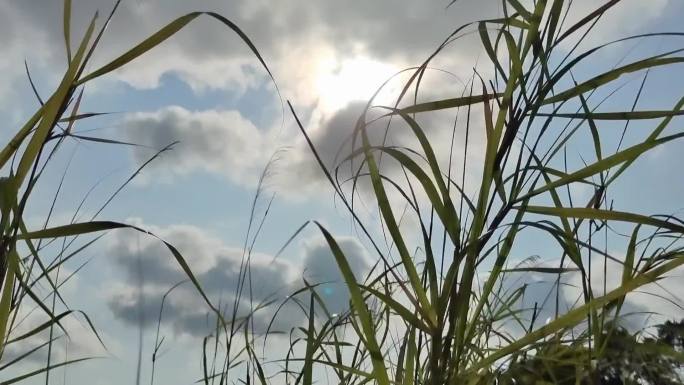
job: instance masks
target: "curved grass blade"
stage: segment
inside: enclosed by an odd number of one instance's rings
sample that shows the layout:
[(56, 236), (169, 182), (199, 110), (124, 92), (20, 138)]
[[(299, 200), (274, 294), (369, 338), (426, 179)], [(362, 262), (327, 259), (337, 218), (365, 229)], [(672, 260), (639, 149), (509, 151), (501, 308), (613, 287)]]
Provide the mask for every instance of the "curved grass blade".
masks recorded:
[(619, 78), (621, 76), (629, 73), (660, 66), (665, 66), (684, 62), (684, 57), (656, 57), (642, 60), (617, 68), (592, 78), (572, 88), (545, 99), (540, 103), (543, 105), (564, 101), (588, 92)]
[(63, 13), (63, 30), (66, 52), (67, 58), (67, 62), (71, 62), (72, 57), (71, 46), (71, 39), (70, 35), (71, 27), (71, 16), (72, 0), (64, 0)]
[[(397, 110), (398, 113), (410, 114), (440, 110), (466, 106), (483, 102), (487, 100), (491, 99), (491, 95), (473, 95), (469, 96), (445, 99), (411, 105)], [(497, 97), (503, 94), (496, 94)]]
[(525, 199), (564, 185), (584, 179), (621, 164), (631, 162), (647, 151), (662, 144), (684, 137), (684, 133), (680, 133), (656, 139), (646, 141), (613, 154), (568, 175), (538, 188), (523, 196), (518, 198), (517, 201), (521, 201)]
[(22, 156), (16, 171), (15, 182), (17, 188), (21, 186), (29, 170), (33, 165), (41, 150), (63, 107), (66, 98), (72, 89), (76, 74), (83, 58), (84, 53), (94, 29), (96, 16), (92, 20), (76, 53), (58, 88), (55, 92), (46, 102), (43, 108), (38, 125)]
[(64, 361), (60, 363), (51, 365), (19, 376), (6, 380), (5, 380), (0, 384), (4, 385), (8, 385), (23, 381), (34, 376), (38, 375), (57, 368), (77, 363), (94, 359), (95, 358), (89, 357), (85, 357), (87, 358), (82, 358)]
[(602, 221), (610, 221), (610, 220), (634, 223), (642, 225), (648, 225), (666, 229), (676, 232), (684, 234), (684, 226), (675, 223), (662, 220), (653, 217), (627, 212), (615, 211), (581, 207), (568, 207), (564, 208), (535, 206), (528, 206), (523, 209), (530, 213), (555, 216), (562, 218), (575, 218), (590, 219)]
[(195, 276), (186, 260), (178, 250), (171, 244), (152, 233), (139, 227), (122, 223), (110, 221), (92, 221), (90, 222), (76, 223), (20, 234), (18, 239), (32, 239), (55, 238), (79, 235), (109, 230), (129, 228), (151, 236), (161, 241), (172, 254), (204, 300), (207, 305), (223, 320), (222, 313), (212, 303), (202, 288), (200, 283)]
[(546, 116), (558, 118), (581, 119), (606, 120), (645, 120), (679, 116), (684, 115), (684, 110), (675, 111), (661, 110), (654, 110), (652, 111), (632, 111), (610, 112), (596, 112), (574, 113), (536, 113), (537, 116)]
[(389, 385), (390, 382), (384, 360), (375, 336), (376, 331), (372, 319), (350, 266), (343, 252), (331, 234), (319, 223), (315, 222), (324, 236), (333, 254), (350, 293), (354, 311), (358, 314), (363, 332), (363, 337), (364, 343), (368, 350), (373, 364), (373, 378), (377, 381), (378, 385)]
[(363, 148), (371, 177), (371, 179), (377, 202), (386, 224), (399, 253), (404, 267), (408, 275), (412, 289), (420, 304), (421, 309), (428, 315), (428, 319), (432, 325), (436, 324), (436, 315), (428, 300), (427, 295), (421, 283), (413, 261), (409, 253), (395, 218), (381, 179), (378, 167), (373, 154), (371, 148), (367, 134), (364, 127), (361, 131), (363, 142)]
[(205, 15), (215, 19), (228, 27), (236, 33), (250, 49), (257, 58), (272, 79), (274, 79), (272, 74), (257, 48), (243, 31), (235, 24), (223, 16), (214, 12), (192, 12), (176, 19), (168, 24), (140, 43), (109, 63), (78, 80), (77, 85), (80, 85), (91, 80), (113, 71), (121, 67), (135, 59), (161, 43), (173, 35), (200, 16)]
[(656, 281), (661, 278), (667, 273), (684, 264), (684, 254), (677, 253), (672, 256), (674, 259), (665, 264), (645, 273), (640, 274), (631, 279), (626, 283), (615, 289), (603, 296), (595, 298), (588, 303), (572, 310), (507, 346), (495, 351), (472, 366), (469, 371), (475, 371), (490, 366), (500, 359), (505, 357), (563, 329), (566, 329), (574, 326), (581, 322), (586, 315), (588, 310), (597, 309), (606, 304), (629, 293), (642, 286)]

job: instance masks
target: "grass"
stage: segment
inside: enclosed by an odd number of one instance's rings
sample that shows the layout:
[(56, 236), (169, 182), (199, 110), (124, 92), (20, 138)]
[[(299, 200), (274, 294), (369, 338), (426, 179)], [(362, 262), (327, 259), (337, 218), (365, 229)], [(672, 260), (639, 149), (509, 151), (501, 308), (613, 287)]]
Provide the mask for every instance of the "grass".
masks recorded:
[[(3, 384), (14, 383), (44, 373), (48, 382), (50, 370), (87, 359), (81, 358), (53, 364), (50, 359), (55, 327), (67, 334), (61, 322), (64, 317), (79, 314), (72, 309), (55, 314), (57, 300), (68, 309), (54, 277), (59, 278), (59, 271), (64, 262), (85, 249), (72, 247), (76, 238), (83, 235), (120, 228), (129, 228), (154, 236), (146, 230), (125, 224), (108, 221), (97, 221), (95, 217), (139, 173), (139, 168), (112, 196), (90, 221), (75, 223), (75, 213), (70, 224), (48, 228), (51, 213), (47, 213), (43, 228), (30, 231), (25, 225), (24, 210), (47, 165), (66, 139), (77, 136), (79, 140), (104, 141), (100, 139), (74, 135), (72, 128), (81, 120), (98, 115), (79, 111), (86, 84), (123, 66), (155, 47), (201, 16), (217, 20), (242, 38), (269, 74), (269, 69), (250, 40), (233, 22), (213, 12), (194, 12), (178, 18), (109, 63), (87, 74), (86, 68), (121, 1), (116, 2), (105, 21), (97, 27), (98, 14), (93, 17), (77, 48), (70, 46), (71, 0), (64, 2), (63, 20), (65, 48), (68, 60), (68, 66), (57, 88), (45, 101), (36, 94), (41, 105), (0, 152), (0, 166), (3, 170), (1, 217), (2, 233), (0, 261), (0, 282), (2, 289), (0, 302), (0, 360), (8, 346), (27, 339), (49, 328), (48, 355), (46, 366), (35, 371), (4, 380)], [(44, 313), (45, 322), (19, 335), (15, 330), (24, 315), (20, 310), (25, 306), (33, 307)], [(219, 312), (205, 295), (183, 256), (170, 244), (160, 239), (166, 246), (211, 308), (218, 314)], [(62, 238), (63, 245), (52, 262), (47, 265), (41, 255), (45, 239), (51, 240), (46, 245)], [(36, 293), (36, 289), (44, 285), (49, 288), (47, 297)], [(13, 365), (36, 351), (32, 350), (9, 362)], [(81, 312), (93, 332), (99, 337), (89, 318)], [(157, 153), (143, 167), (156, 158)]]
[[(513, 0), (504, 3), (503, 18), (478, 22), (457, 29), (411, 76), (393, 107), (380, 107), (384, 118), (403, 121), (417, 141), (417, 148), (400, 148), (370, 141), (370, 131), (389, 127), (368, 116), (378, 108), (371, 101), (357, 121), (352, 140), (357, 145), (339, 167), (354, 169), (352, 192), (346, 192), (342, 183), (334, 177), (338, 170), (325, 173), (361, 229), (366, 227), (351, 199), (362, 179), (368, 179), (393, 252), (381, 251), (380, 240), (369, 236), (385, 269), (364, 282), (351, 275), (333, 238), (325, 234), (345, 277), (352, 299), (351, 312), (342, 320), (306, 333), (318, 338), (307, 342), (307, 357), (336, 374), (339, 382), (454, 384), (492, 383), (527, 355), (540, 354), (544, 360), (562, 362), (566, 346), (589, 347), (573, 350), (576, 381), (594, 383), (592, 362), (601, 359), (628, 294), (663, 277), (684, 263), (681, 246), (682, 222), (671, 215), (649, 215), (611, 210), (608, 198), (610, 188), (637, 159), (658, 146), (682, 138), (682, 134), (663, 135), (675, 116), (682, 115), (683, 98), (658, 111), (637, 111), (638, 95), (630, 111), (599, 112), (588, 103), (599, 89), (614, 86), (626, 74), (682, 63), (674, 51), (647, 57), (576, 82), (572, 70), (612, 42), (577, 54), (560, 46), (565, 41), (582, 41), (605, 11), (619, 2), (610, 2), (571, 25), (563, 25), (570, 1), (538, 1), (530, 10)], [(562, 254), (557, 267), (518, 267), (516, 271), (554, 275), (557, 297), (566, 272), (579, 271), (583, 298), (575, 308), (565, 311), (555, 301), (555, 318), (543, 325), (534, 321), (537, 308), (526, 311), (519, 306), (524, 287), (508, 289), (503, 286), (510, 272), (511, 252), (524, 232), (533, 232), (556, 243)], [(484, 163), (478, 166), (481, 179), (470, 197), (462, 181), (452, 177), (452, 163), (443, 168), (419, 119), (446, 108), (461, 109), (483, 113), (485, 136)], [(473, 72), (469, 95), (420, 103), (415, 96), (432, 60), (470, 31), (477, 33), (495, 74), (491, 81)], [(642, 142), (605, 154), (606, 133), (599, 128), (606, 120), (628, 122), (639, 119), (657, 119), (657, 124)], [(622, 270), (621, 286), (597, 295), (591, 285), (592, 265), (616, 260)], [(617, 221), (632, 226), (630, 242), (621, 251), (626, 258), (594, 246), (603, 234), (619, 235), (611, 225)], [(594, 147), (594, 157), (570, 172), (567, 168), (566, 145), (583, 134)], [(327, 353), (328, 344), (335, 344), (339, 328), (355, 343), (353, 355)], [(577, 203), (561, 197), (578, 184), (590, 185), (594, 193), (588, 201)], [(403, 197), (416, 226), (400, 225), (401, 205), (393, 204), (390, 193)], [(405, 177), (388, 178), (381, 170), (380, 160), (389, 159), (399, 165)], [(415, 234), (423, 234), (418, 246), (422, 256), (417, 259), (407, 246)], [(518, 338), (501, 325), (506, 322), (518, 323), (527, 332)], [(465, 144), (469, 134), (467, 129), (458, 133)], [(650, 38), (654, 35), (641, 35), (622, 40)], [(679, 353), (671, 349), (666, 354), (679, 357)], [(420, 192), (428, 204), (415, 197)]]
[[(368, 277), (356, 277), (333, 235), (317, 222), (313, 222), (328, 244), (350, 293), (350, 311), (331, 315), (313, 282), (288, 298), (307, 314), (307, 325), (292, 325), (289, 354), (270, 362), (258, 352), (258, 341), (277, 337), (257, 335), (249, 319), (226, 313), (206, 295), (185, 258), (169, 243), (161, 240), (216, 316), (216, 331), (203, 340), (203, 373), (200, 382), (223, 385), (238, 376), (246, 383), (287, 383), (309, 385), (327, 373), (330, 382), (350, 384), (488, 384), (527, 380), (515, 370), (529, 364), (538, 368), (532, 381), (543, 379), (557, 383), (599, 383), (596, 362), (603, 362), (617, 336), (625, 334), (620, 327), (626, 297), (644, 286), (656, 283), (684, 263), (681, 241), (684, 223), (674, 216), (612, 210), (609, 192), (636, 161), (662, 145), (674, 145), (684, 134), (670, 129), (675, 117), (683, 114), (684, 97), (656, 110), (638, 110), (637, 105), (649, 71), (681, 65), (680, 50), (667, 51), (622, 64), (577, 82), (574, 70), (615, 43), (679, 36), (683, 33), (659, 33), (633, 36), (577, 52), (605, 12), (620, 4), (619, 0), (608, 1), (571, 25), (566, 19), (572, 1), (538, 0), (529, 8), (515, 0), (502, 1), (502, 18), (470, 23), (454, 30), (424, 63), (412, 71), (393, 106), (376, 106), (371, 99), (353, 126), (352, 149), (332, 170), (327, 168), (290, 102), (288, 107), (331, 186), (378, 257), (378, 265)], [(6, 347), (49, 329), (51, 338), (45, 346), (51, 350), (53, 331), (63, 328), (60, 321), (76, 312), (54, 313), (60, 300), (58, 270), (73, 255), (68, 247), (77, 236), (128, 227), (153, 236), (143, 229), (120, 223), (94, 220), (49, 228), (49, 212), (43, 228), (28, 230), (24, 223), (24, 209), (48, 162), (79, 121), (93, 116), (79, 111), (84, 85), (133, 61), (200, 17), (216, 19), (244, 41), (270, 76), (270, 70), (251, 41), (234, 23), (218, 14), (195, 12), (178, 18), (108, 64), (86, 75), (85, 69), (119, 3), (98, 30), (95, 16), (77, 48), (70, 46), (70, 1), (66, 0), (63, 19), (68, 66), (57, 88), (0, 152), (2, 230), (0, 265), (0, 366), (15, 365), (32, 352), (6, 363), (2, 355)], [(489, 78), (474, 70), (462, 95), (424, 102), (418, 96), (434, 60), (467, 36), (476, 36), (486, 56), (478, 68), (493, 72)], [(555, 244), (561, 256), (555, 265), (518, 264), (513, 255), (529, 233)], [(457, 110), (460, 121), (454, 123), (449, 160), (446, 164), (423, 122), (430, 116)], [(606, 122), (628, 124), (643, 119), (654, 125), (640, 141), (608, 150), (611, 136), (602, 127)], [(510, 286), (512, 276), (522, 273), (544, 274), (554, 286), (546, 301), (523, 307), (526, 285)], [(621, 80), (633, 72), (644, 76), (632, 105), (617, 111), (599, 111), (600, 104), (621, 94)], [(415, 141), (415, 148), (393, 146), (384, 141), (374, 142), (372, 132), (394, 128), (399, 123)], [(48, 321), (20, 336), (15, 329), (24, 306), (36, 306)], [(581, 297), (571, 310), (560, 305), (565, 275), (579, 273)], [(378, 237), (359, 208), (363, 187), (369, 190), (385, 236)], [(596, 292), (591, 280), (598, 271), (605, 283), (609, 261), (622, 269), (617, 287)], [(570, 143), (588, 143), (592, 156), (569, 166), (566, 152)], [(49, 372), (55, 368), (80, 361), (51, 362), (49, 353), (46, 366), (3, 382), (11, 383)], [(65, 242), (57, 258), (47, 265), (41, 257), (44, 246), (57, 238)], [(238, 290), (250, 285), (249, 262), (251, 221)], [(483, 138), (482, 163), (476, 162), (469, 144), (478, 135)], [(572, 199), (575, 186), (590, 187), (591, 197), (582, 203)], [(672, 347), (658, 345), (658, 354), (680, 361), (683, 354)], [(462, 165), (453, 165), (454, 140), (464, 144)], [(545, 323), (538, 318), (542, 308), (551, 308), (554, 316)], [(617, 240), (610, 251), (597, 245), (609, 237)], [(466, 186), (466, 169), (480, 179)], [(48, 297), (36, 293), (37, 286), (48, 287)], [(348, 168), (352, 172), (349, 180), (339, 179)], [(254, 304), (253, 313), (268, 304)], [(598, 98), (607, 89), (612, 91), (602, 100)]]

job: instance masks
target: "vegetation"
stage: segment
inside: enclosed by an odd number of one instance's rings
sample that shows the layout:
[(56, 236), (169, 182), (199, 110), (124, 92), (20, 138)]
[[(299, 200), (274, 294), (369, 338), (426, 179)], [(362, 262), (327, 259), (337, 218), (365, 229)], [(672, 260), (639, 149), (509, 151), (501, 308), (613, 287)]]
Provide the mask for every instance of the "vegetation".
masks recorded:
[[(655, 111), (636, 108), (649, 71), (684, 63), (679, 49), (657, 53), (577, 81), (572, 72), (610, 46), (621, 42), (661, 38), (680, 39), (684, 33), (655, 33), (627, 37), (580, 52), (579, 48), (604, 13), (621, 2), (610, 0), (573, 24), (565, 21), (572, 1), (538, 0), (529, 9), (516, 0), (502, 1), (502, 17), (457, 27), (422, 65), (409, 71), (410, 76), (393, 106), (375, 106), (371, 99), (354, 125), (350, 152), (332, 169), (327, 168), (289, 102), (291, 111), (330, 184), (377, 255), (378, 263), (367, 277), (355, 277), (345, 255), (329, 231), (315, 223), (327, 241), (350, 294), (350, 311), (331, 315), (313, 282), (290, 296), (309, 315), (307, 325), (292, 325), (290, 353), (275, 362), (265, 362), (257, 352), (260, 340), (277, 337), (256, 335), (247, 320), (225, 313), (207, 297), (184, 257), (170, 243), (164, 243), (216, 316), (216, 332), (204, 339), (202, 383), (220, 384), (230, 382), (312, 384), (325, 372), (333, 383), (422, 384), (565, 383), (681, 383), (676, 365), (682, 360), (681, 329), (670, 323), (660, 326), (659, 341), (629, 334), (621, 325), (626, 297), (644, 286), (656, 283), (684, 263), (684, 222), (672, 215), (651, 215), (613, 210), (608, 193), (635, 161), (662, 145), (675, 144), (684, 132), (669, 133), (675, 117), (684, 114), (684, 96)], [(45, 347), (49, 350), (63, 318), (78, 314), (72, 310), (55, 314), (55, 303), (63, 300), (55, 274), (64, 262), (91, 245), (72, 246), (79, 235), (126, 227), (146, 231), (126, 224), (95, 220), (49, 228), (50, 212), (42, 229), (26, 229), (24, 210), (46, 166), (63, 141), (73, 135), (72, 126), (94, 114), (79, 112), (85, 84), (127, 64), (201, 16), (215, 18), (240, 36), (270, 75), (268, 67), (248, 37), (229, 20), (215, 13), (192, 13), (178, 18), (112, 62), (86, 75), (85, 70), (117, 6), (97, 30), (95, 17), (77, 47), (70, 47), (70, 0), (64, 6), (65, 47), (70, 62), (58, 87), (0, 152), (2, 232), (0, 263), (0, 336), (0, 370), (4, 370)], [(419, 91), (433, 61), (466, 36), (476, 34), (489, 62), (472, 74), (462, 96), (422, 102)], [(517, 264), (512, 254), (529, 234), (554, 243), (562, 256), (555, 265)], [(443, 163), (423, 121), (446, 110), (462, 111), (452, 129), (452, 145), (448, 164)], [(509, 276), (522, 273), (544, 274), (554, 283), (546, 302), (523, 307), (527, 286), (511, 286)], [(604, 101), (620, 95), (620, 79), (631, 73), (643, 73), (641, 86), (627, 109), (607, 112), (598, 109)], [(628, 144), (602, 129), (606, 123), (627, 125), (640, 119), (653, 125), (640, 141)], [(360, 186), (368, 186), (382, 221), (384, 238), (378, 237), (359, 211)], [(50, 329), (50, 341), (9, 361), (1, 355), (7, 347)], [(566, 310), (560, 302), (567, 274), (579, 274), (581, 297), (575, 307)], [(16, 330), (26, 306), (35, 307), (46, 316), (46, 322), (18, 336)], [(394, 146), (377, 139), (398, 126), (406, 129), (415, 140), (415, 148)], [(621, 267), (621, 279), (616, 288), (595, 290), (596, 273), (606, 281), (608, 263)], [(567, 159), (568, 143), (589, 143), (593, 157), (575, 165)], [(49, 355), (44, 368), (4, 381), (10, 384), (83, 359), (52, 363)], [(484, 139), (483, 162), (477, 164), (468, 145), (478, 134)], [(588, 201), (575, 202), (571, 190), (578, 185), (592, 189)], [(61, 239), (58, 255), (46, 263), (45, 246)], [(453, 165), (455, 142), (463, 143), (464, 165)], [(538, 318), (540, 309), (550, 307), (554, 316), (545, 323)], [(479, 177), (476, 185), (466, 185), (466, 171)], [(610, 251), (598, 239), (615, 239)], [(340, 178), (348, 168), (352, 178)], [(48, 287), (47, 296), (36, 288)], [(237, 285), (248, 285), (247, 277)], [(480, 75), (492, 69), (492, 76)]]
[[(630, 384), (680, 384), (681, 380), (679, 371), (682, 362), (667, 354), (663, 354), (662, 350), (666, 349), (681, 353), (683, 347), (680, 340), (672, 339), (672, 330), (681, 335), (683, 322), (674, 323), (669, 321), (658, 326), (658, 338), (644, 337), (629, 334), (623, 327), (615, 326), (611, 335), (603, 334), (606, 343), (604, 351), (593, 368), (586, 359), (591, 354), (584, 345), (570, 343), (566, 345), (547, 345), (531, 357), (521, 359), (501, 372), (498, 376), (500, 383), (533, 383), (540, 380), (556, 384), (574, 384), (578, 383), (615, 385)], [(555, 349), (552, 353), (542, 349)]]
[[(69, 309), (58, 288), (72, 277), (67, 277), (58, 282), (60, 268), (64, 263), (92, 245), (99, 237), (82, 245), (75, 242), (78, 237), (85, 234), (120, 228), (130, 228), (154, 236), (143, 229), (121, 223), (95, 220), (101, 211), (139, 173), (140, 168), (110, 197), (90, 221), (75, 223), (79, 210), (73, 216), (70, 224), (48, 228), (52, 212), (46, 213), (43, 228), (28, 230), (25, 223), (24, 212), (35, 186), (41, 178), (46, 167), (65, 140), (72, 137), (80, 140), (124, 144), (116, 141), (77, 135), (72, 130), (74, 125), (100, 113), (83, 113), (79, 110), (83, 96), (84, 85), (125, 65), (156, 46), (201, 16), (213, 18), (232, 30), (249, 46), (270, 75), (268, 68), (249, 38), (231, 21), (216, 13), (194, 12), (178, 18), (109, 63), (90, 73), (86, 73), (86, 69), (107, 27), (121, 1), (117, 1), (105, 21), (97, 29), (98, 14), (93, 17), (77, 47), (70, 47), (71, 0), (64, 1), (64, 37), (68, 66), (56, 90), (45, 101), (36, 93), (41, 106), (16, 133), (0, 152), (0, 167), (6, 175), (1, 180), (0, 203), (2, 235), (0, 242), (0, 282), (2, 289), (0, 303), (0, 359), (9, 346), (22, 342), (49, 328), (50, 336), (47, 342), (2, 362), (0, 370), (5, 370), (39, 350), (48, 347), (47, 364), (41, 369), (9, 379), (3, 378), (3, 384), (13, 383), (43, 373), (49, 378), (49, 370), (87, 359), (82, 358), (56, 363), (51, 363), (50, 354), (55, 338), (54, 329), (67, 335), (61, 321), (66, 317), (81, 314), (97, 336), (96, 330), (85, 313), (71, 310), (55, 314), (56, 303), (62, 304)], [(218, 311), (205, 295), (183, 256), (170, 243), (164, 243), (211, 308), (218, 314)], [(28, 313), (20, 311), (25, 307), (43, 312), (46, 321), (26, 331), (17, 332), (18, 328), (26, 319)], [(49, 263), (42, 257), (44, 249), (51, 243), (61, 244)], [(47, 293), (35, 291), (42, 287), (50, 288)], [(158, 154), (145, 163), (143, 167), (156, 158)]]

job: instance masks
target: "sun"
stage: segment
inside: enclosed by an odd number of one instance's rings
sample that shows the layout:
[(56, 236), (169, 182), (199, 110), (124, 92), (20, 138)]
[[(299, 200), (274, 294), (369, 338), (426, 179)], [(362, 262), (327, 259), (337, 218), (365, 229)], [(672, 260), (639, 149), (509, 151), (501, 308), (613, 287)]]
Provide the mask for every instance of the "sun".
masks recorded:
[(340, 60), (326, 59), (319, 62), (319, 70), (315, 85), (319, 102), (319, 108), (327, 112), (336, 111), (343, 108), (353, 101), (367, 101), (382, 84), (386, 80), (396, 73), (397, 69), (391, 65), (365, 57), (348, 58)]

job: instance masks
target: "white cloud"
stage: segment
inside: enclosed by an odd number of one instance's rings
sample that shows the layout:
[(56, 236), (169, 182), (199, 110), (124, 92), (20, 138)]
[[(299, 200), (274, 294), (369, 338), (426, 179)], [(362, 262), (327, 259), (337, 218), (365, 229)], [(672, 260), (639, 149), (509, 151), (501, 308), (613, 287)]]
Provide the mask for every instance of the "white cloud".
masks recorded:
[(190, 111), (178, 106), (170, 106), (156, 111), (129, 114), (124, 123), (127, 140), (149, 147), (137, 147), (132, 151), (137, 164), (145, 162), (159, 149), (176, 141), (180, 142), (172, 150), (162, 154), (163, 161), (155, 162), (150, 165), (164, 176), (184, 175), (197, 171), (201, 171), (224, 175), (237, 184), (251, 184), (255, 182), (275, 147), (274, 141), (267, 132), (261, 130), (235, 110), (225, 111), (210, 110), (198, 111)]
[[(192, 226), (176, 225), (161, 227), (142, 225), (147, 229), (174, 243), (184, 256), (209, 298), (229, 316), (235, 308), (237, 316), (246, 316), (261, 303), (274, 301), (274, 304), (253, 314), (256, 331), (265, 332), (271, 320), (275, 307), (304, 285), (302, 278), (306, 278), (310, 284), (324, 283), (321, 289), (330, 312), (339, 313), (348, 308), (348, 295), (331, 252), (318, 236), (304, 242), (301, 262), (254, 252), (249, 257), (244, 255), (241, 248), (227, 246), (218, 239)], [(109, 307), (116, 318), (133, 325), (140, 324), (140, 311), (143, 311), (143, 324), (147, 326), (156, 324), (163, 295), (173, 284), (188, 279), (173, 257), (163, 245), (157, 241), (128, 231), (119, 231), (109, 240), (106, 251), (125, 273), (126, 279), (107, 293)], [(162, 323), (172, 328), (177, 334), (203, 336), (214, 327), (211, 312), (191, 283), (186, 283), (173, 290), (165, 302)], [(359, 280), (363, 279), (371, 264), (364, 248), (352, 238), (339, 237), (337, 241), (345, 252)], [(274, 330), (288, 330), (299, 325), (305, 318), (300, 309), (292, 302), (281, 310), (273, 326)], [(241, 279), (245, 282), (241, 290), (239, 283)]]
[[(253, 187), (270, 158), (277, 152), (277, 159), (270, 167), (268, 183), (271, 189), (291, 199), (306, 199), (319, 193), (327, 182), (304, 137), (289, 118), (285, 127), (258, 128), (236, 110), (211, 110), (191, 111), (179, 106), (170, 106), (154, 111), (128, 114), (123, 123), (125, 140), (142, 145), (133, 149), (134, 162), (141, 165), (158, 150), (175, 141), (180, 142), (148, 166), (143, 178), (152, 171), (157, 182), (198, 172), (207, 172), (224, 176), (233, 183)], [(355, 101), (338, 111), (326, 113), (316, 112), (309, 120), (312, 124), (305, 128), (326, 167), (332, 172), (352, 152), (351, 141), (355, 123), (363, 109), (365, 102)], [(448, 168), (455, 110), (416, 117), (434, 146), (434, 150), (445, 172)], [(379, 145), (384, 141), (386, 145), (407, 147), (423, 152), (406, 122), (395, 117), (385, 138), (386, 118), (368, 127), (371, 143)], [(482, 120), (482, 108), (474, 107), (469, 140), (467, 190), (472, 193), (483, 152), (484, 135), (479, 128)], [(459, 111), (461, 122), (456, 129), (452, 158), (454, 176), (462, 172), (465, 126), (465, 110)], [(402, 179), (397, 163), (386, 157), (381, 166), (384, 174)], [(338, 180), (343, 181), (351, 176), (349, 162), (339, 167)], [(384, 110), (375, 109), (369, 113), (369, 120), (385, 111)], [(430, 101), (439, 95), (432, 91), (425, 99)], [(356, 138), (355, 149), (360, 147), (360, 137)], [(359, 187), (368, 187), (364, 181)]]
[[(309, 106), (318, 99), (317, 88), (321, 78), (332, 76), (339, 64), (362, 57), (397, 68), (418, 64), (455, 28), (466, 22), (500, 15), (500, 3), (496, 1), (460, 1), (445, 11), (446, 2), (416, 3), (409, 0), (393, 1), (311, 2), (305, 1), (281, 2), (226, 2), (214, 0), (203, 3), (202, 8), (218, 12), (233, 21), (245, 31), (262, 53), (273, 70), (287, 97)], [(156, 87), (162, 74), (174, 73), (196, 89), (211, 88), (227, 88), (240, 90), (262, 83), (265, 75), (248, 48), (234, 33), (217, 21), (205, 18), (195, 21), (178, 34), (130, 65), (116, 72), (116, 77), (134, 86), (144, 88)], [(8, 76), (20, 76), (22, 72), (19, 64), (28, 53), (56, 62), (64, 59), (61, 23), (61, 2), (38, 6), (30, 2), (5, 2), (0, 5), (12, 32), (20, 29), (15, 20), (34, 27), (29, 29), (30, 34), (5, 34), (6, 47), (20, 47), (6, 52), (5, 61), (12, 64)], [(96, 54), (94, 66), (104, 63), (151, 34), (176, 17), (196, 9), (197, 4), (180, 1), (157, 1), (123, 2)], [(596, 35), (603, 39), (639, 29), (654, 20), (665, 11), (670, 2), (666, 0), (649, 1), (627, 0), (610, 10)], [(74, 6), (72, 46), (76, 44), (89, 19), (97, 8), (105, 15), (113, 5), (111, 1), (102, 0), (91, 2), (75, 1)], [(587, 0), (573, 2), (575, 8), (566, 21), (567, 26), (596, 7), (595, 2)], [(466, 52), (470, 58), (476, 39), (458, 41), (459, 50), (449, 54), (452, 63)], [(321, 65), (325, 67), (326, 73), (320, 73)]]
[[(300, 112), (310, 112), (304, 122), (316, 143), (325, 146), (343, 137), (338, 120), (345, 116), (349, 127), (355, 119), (348, 106), (356, 99), (364, 99), (382, 81), (396, 70), (422, 62), (444, 37), (461, 23), (500, 14), (498, 2), (460, 1), (445, 11), (446, 3), (418, 4), (408, 0), (401, 0), (401, 4), (359, 1), (350, 3), (297, 1), (285, 3), (208, 1), (203, 8), (219, 12), (235, 22), (252, 38), (273, 71), (285, 98), (291, 99)], [(126, 136), (135, 142), (159, 148), (177, 139), (182, 142), (165, 156), (169, 163), (157, 162), (151, 166), (165, 179), (198, 171), (227, 175), (234, 184), (253, 185), (270, 156), (280, 146), (293, 149), (281, 163), (282, 176), (279, 181), (287, 191), (294, 180), (297, 190), (308, 183), (321, 178), (306, 145), (289, 117), (283, 132), (269, 127), (257, 127), (238, 111), (220, 110), (193, 111), (170, 106), (159, 110), (128, 114)], [(115, 73), (114, 78), (140, 88), (156, 88), (162, 75), (174, 74), (198, 91), (209, 88), (233, 90), (240, 97), (247, 88), (264, 87), (268, 80), (251, 52), (238, 37), (215, 20), (203, 17), (141, 58)], [(54, 64), (63, 59), (61, 26), (53, 16), (62, 12), (58, 1), (40, 9), (29, 2), (0, 3), (9, 21), (20, 20), (26, 25), (41, 25), (43, 29), (31, 29), (36, 36), (10, 33), (6, 45), (17, 48), (0, 60), (0, 68), (7, 77), (24, 76), (17, 65), (30, 46), (41, 62)], [(147, 1), (143, 2), (123, 2), (96, 52), (93, 68), (106, 62), (181, 14), (194, 10), (195, 4), (177, 1)], [(603, 38), (622, 31), (622, 26), (638, 29), (660, 15), (670, 2), (659, 0), (647, 6), (637, 1), (627, 1), (613, 8), (605, 17), (599, 36)], [(457, 41), (436, 60), (435, 65), (467, 78), (480, 52), (477, 36), (473, 35)], [(430, 74), (423, 85), (422, 101), (453, 94), (462, 90), (458, 80)], [(111, 7), (110, 1), (74, 2), (73, 33), (74, 45), (91, 15), (98, 7), (104, 15)], [(448, 157), (449, 119), (443, 119), (437, 128), (442, 159)], [(574, 1), (575, 11), (570, 13), (566, 26), (596, 6), (591, 0)], [(139, 148), (134, 150), (135, 159), (139, 164), (153, 153)], [(12, 23), (9, 31), (20, 29)], [(485, 77), (487, 68), (481, 68)]]
[[(311, 75), (320, 63), (321, 55), (341, 59), (365, 53), (383, 61), (393, 56), (393, 62), (403, 62), (402, 57), (410, 57), (412, 63), (427, 54), (443, 35), (447, 33), (455, 21), (442, 12), (443, 4), (417, 7), (407, 0), (403, 6), (392, 7), (395, 17), (387, 17), (387, 4), (361, 2), (341, 6), (333, 2), (315, 2), (298, 1), (285, 3), (257, 2), (226, 2), (213, 0), (203, 3), (203, 8), (218, 12), (238, 24), (254, 42), (271, 66), (290, 97), (294, 95), (308, 104), (314, 96), (310, 91), (317, 81)], [(233, 32), (215, 20), (204, 18), (194, 22), (178, 34), (125, 68), (116, 72), (116, 77), (134, 86), (144, 88), (155, 87), (164, 73), (175, 73), (198, 89), (228, 87), (242, 89), (253, 85), (265, 75), (261, 70), (254, 76), (254, 69), (260, 66), (248, 48)], [(174, 18), (195, 10), (197, 4), (178, 1), (148, 1), (144, 2), (122, 2), (97, 52), (93, 68), (104, 63), (156, 31)], [(63, 46), (61, 24), (61, 3), (57, 2), (39, 6), (29, 3), (15, 2), (6, 4), (7, 14), (21, 14), (26, 25), (42, 26), (41, 33), (45, 33), (40, 42), (45, 42), (46, 51), (62, 56)], [(92, 14), (98, 9), (105, 15), (111, 7), (112, 1), (101, 0), (93, 2), (74, 2), (72, 45), (76, 44)], [(454, 14), (464, 22), (470, 13), (485, 14), (481, 7), (466, 4), (469, 11)], [(22, 46), (36, 48), (26, 41), (24, 36), (16, 35), (7, 41)], [(427, 19), (433, 19), (432, 28), (423, 28)], [(368, 37), (371, 32), (377, 37), (371, 41)], [(18, 52), (15, 58), (23, 59)], [(420, 28), (407, 28), (412, 25)]]

